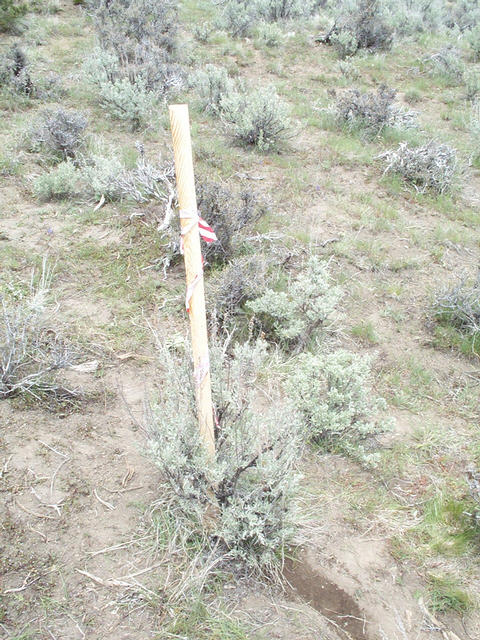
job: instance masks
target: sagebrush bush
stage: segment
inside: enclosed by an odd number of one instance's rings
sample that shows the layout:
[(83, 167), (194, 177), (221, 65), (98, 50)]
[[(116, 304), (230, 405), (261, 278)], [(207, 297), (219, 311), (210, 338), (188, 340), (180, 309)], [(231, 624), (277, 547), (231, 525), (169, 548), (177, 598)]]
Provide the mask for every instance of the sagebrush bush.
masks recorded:
[(424, 32), (430, 33), (434, 33), (440, 30), (445, 20), (445, 4), (443, 0), (383, 0), (385, 18), (389, 25), (394, 29), (395, 35), (402, 37)]
[(35, 93), (36, 89), (30, 75), (27, 59), (25, 54), (18, 44), (15, 44), (6, 51), (0, 58), (0, 87), (4, 87), (15, 93), (22, 94), (31, 98)]
[(54, 73), (49, 73), (45, 75), (36, 75), (32, 73), (29, 62), (22, 48), (16, 43), (0, 56), (0, 90), (6, 92), (14, 97), (14, 104), (18, 104), (18, 97), (21, 96), (28, 100), (33, 99), (44, 100), (59, 99), (65, 95), (65, 91), (61, 84), (60, 77)]
[(218, 67), (208, 63), (204, 68), (197, 71), (193, 74), (190, 80), (191, 85), (195, 88), (200, 100), (200, 103), (203, 110), (218, 115), (221, 111), (221, 105), (224, 98), (232, 93), (235, 89), (235, 83), (228, 75), (227, 70), (223, 67)]
[(48, 298), (51, 275), (44, 262), (42, 273), (38, 285), (31, 284), (27, 293), (13, 298), (0, 294), (0, 399), (23, 395), (43, 402), (54, 403), (70, 402), (79, 395), (76, 389), (70, 389), (61, 382), (58, 376), (59, 371), (72, 365), (77, 357), (72, 347), (60, 338), (54, 315), (55, 306), (49, 303)]
[(60, 163), (49, 171), (37, 177), (33, 183), (33, 190), (35, 195), (39, 200), (44, 201), (72, 198), (79, 194), (82, 189), (82, 177), (80, 171), (73, 163), (70, 159)]
[(257, 10), (260, 16), (266, 20), (271, 21), (276, 21), (288, 19), (293, 19), (303, 17), (311, 14), (314, 8), (315, 3), (311, 0), (257, 0)]
[(115, 118), (129, 122), (133, 130), (140, 128), (148, 123), (153, 113), (168, 92), (177, 90), (182, 87), (184, 82), (183, 75), (178, 66), (173, 64), (156, 64), (152, 54), (148, 63), (126, 67), (120, 65), (114, 53), (106, 51), (100, 49), (86, 59), (83, 69), (88, 81), (92, 84), (97, 93), (97, 99), (101, 106)]
[(15, 0), (0, 0), (0, 33), (9, 32), (14, 31), (17, 25), (17, 21), (28, 11), (28, 3)]
[(219, 26), (226, 29), (235, 37), (244, 37), (250, 35), (253, 31), (255, 26), (262, 21), (275, 22), (282, 20), (289, 20), (311, 15), (315, 7), (315, 2), (312, 0), (226, 0), (221, 18), (219, 22)]
[(127, 78), (122, 78), (110, 83), (104, 83), (99, 88), (99, 101), (102, 107), (106, 109), (111, 116), (116, 119), (128, 122), (134, 132), (135, 131), (148, 124), (156, 107), (158, 106), (158, 97), (155, 93), (148, 91), (143, 81), (137, 80), (137, 82), (132, 84)]
[(443, 79), (449, 84), (456, 85), (461, 83), (465, 67), (459, 50), (451, 46), (447, 46), (427, 57), (423, 61), (429, 68), (431, 74)]
[(216, 273), (207, 280), (206, 287), (206, 294), (208, 301), (208, 305), (211, 310), (210, 321), (220, 329), (228, 331), (237, 326), (247, 317), (244, 308), (246, 302), (261, 295), (266, 287), (267, 263), (262, 256), (253, 255), (235, 258), (220, 271)]
[(313, 255), (295, 279), (290, 282), (286, 291), (276, 291), (268, 288), (264, 294), (253, 300), (246, 303), (246, 307), (254, 314), (257, 322), (266, 338), (277, 342), (285, 348), (299, 352), (305, 348), (312, 338), (321, 331), (325, 332), (333, 327), (333, 315), (342, 296), (342, 291), (340, 287), (333, 285), (327, 264)]
[(396, 92), (383, 85), (378, 88), (377, 92), (369, 92), (363, 93), (355, 89), (349, 90), (340, 95), (333, 108), (334, 114), (338, 123), (350, 130), (360, 130), (370, 135), (378, 135), (386, 127), (410, 128), (416, 126), (416, 112), (405, 110), (394, 104)]
[(182, 87), (184, 83), (184, 73), (176, 62), (177, 48), (177, 4), (172, 0), (152, 3), (148, 0), (93, 0), (91, 8), (101, 47), (85, 61), (84, 70), (91, 83), (97, 88), (99, 101), (115, 118), (129, 121), (134, 130), (147, 123), (154, 109), (165, 95)]
[(236, 93), (225, 96), (221, 103), (221, 109), (223, 118), (232, 125), (231, 129), (234, 137), (242, 143), (255, 146), (262, 151), (269, 151), (277, 149), (287, 138), (291, 125), (288, 115), (289, 111), (287, 106), (278, 96), (273, 87), (265, 87), (248, 92)]
[(472, 56), (474, 62), (480, 61), (480, 24), (469, 31), (466, 36), (466, 39), (470, 47)]
[(331, 4), (334, 20), (334, 24), (328, 33), (317, 39), (321, 42), (332, 45), (341, 59), (354, 55), (359, 49), (374, 50), (386, 50), (391, 48), (393, 40), (393, 29), (386, 20), (384, 8), (380, 0), (356, 0), (352, 2), (340, 2)]
[(90, 3), (92, 14), (102, 48), (114, 50), (120, 60), (127, 60), (134, 56), (136, 46), (144, 44), (163, 52), (166, 58), (175, 55), (177, 47), (176, 39), (178, 26), (177, 4), (175, 0), (163, 0), (155, 3), (149, 0), (94, 0)]
[(204, 258), (207, 264), (218, 264), (226, 262), (234, 256), (237, 247), (241, 244), (245, 229), (251, 227), (267, 211), (265, 206), (250, 189), (236, 193), (219, 183), (211, 182), (200, 182), (197, 192), (198, 209), (201, 215), (215, 231), (218, 241), (204, 246)]
[(282, 41), (283, 37), (283, 31), (278, 25), (274, 23), (264, 22), (260, 22), (256, 28), (256, 35), (258, 42), (268, 47), (278, 47)]
[(480, 73), (474, 70), (470, 70), (464, 73), (463, 79), (465, 86), (465, 95), (466, 99), (472, 102), (480, 97)]
[(29, 137), (29, 141), (32, 149), (45, 152), (49, 156), (58, 160), (72, 159), (77, 157), (79, 153), (84, 149), (86, 140), (85, 137), (85, 131), (87, 127), (87, 118), (81, 113), (74, 110), (67, 110), (60, 108), (55, 110), (46, 110), (41, 114), (39, 122), (33, 128)]
[(471, 147), (470, 162), (476, 166), (480, 160), (480, 100), (477, 100), (472, 106), (468, 127), (470, 135)]
[(250, 0), (227, 0), (223, 9), (222, 15), (219, 21), (220, 28), (224, 28), (234, 37), (246, 37), (251, 33), (258, 16), (255, 3)]
[(226, 345), (214, 342), (211, 351), (213, 400), (216, 418), (216, 455), (214, 460), (208, 459), (200, 439), (195, 404), (195, 388), (188, 355), (163, 348), (160, 361), (164, 372), (161, 393), (148, 412), (147, 419), (152, 459), (159, 468), (165, 483), (185, 517), (196, 520), (199, 526), (208, 507), (213, 504), (217, 516), (210, 526), (210, 536), (229, 557), (240, 560), (250, 567), (263, 568), (276, 563), (280, 553), (292, 539), (297, 525), (295, 499), (297, 488), (295, 465), (300, 450), (299, 421), (295, 411), (279, 401), (266, 408), (258, 406), (256, 389), (267, 360), (267, 351), (263, 343), (237, 345), (228, 350)]
[(439, 144), (434, 141), (430, 141), (426, 145), (418, 147), (410, 147), (404, 142), (400, 143), (397, 149), (388, 151), (378, 156), (385, 162), (386, 166), (384, 173), (392, 173), (400, 176), (409, 183), (413, 184), (417, 191), (424, 192), (427, 188), (439, 193), (448, 192), (453, 186), (457, 170), (457, 155), (455, 149), (445, 144)]
[(480, 5), (478, 0), (457, 0), (454, 2), (448, 3), (446, 7), (446, 24), (451, 28), (458, 28), (462, 33), (473, 28), (480, 24)]
[(472, 284), (464, 277), (455, 285), (443, 290), (436, 295), (433, 305), (433, 311), (434, 317), (440, 322), (452, 326), (463, 334), (472, 337), (474, 342), (479, 341), (476, 351), (480, 350), (480, 271)]
[(98, 200), (101, 196), (110, 201), (121, 200), (127, 196), (120, 188), (118, 182), (118, 178), (125, 170), (125, 166), (115, 154), (104, 155), (98, 150), (84, 158), (81, 167), (82, 179), (87, 187), (88, 195)]
[(194, 27), (193, 32), (195, 39), (204, 44), (208, 43), (212, 34), (214, 30), (214, 26), (210, 23), (206, 22), (202, 22), (204, 23), (199, 24)]
[(343, 350), (338, 350), (331, 353), (306, 353), (299, 355), (294, 364), (288, 384), (288, 392), (295, 406), (302, 415), (308, 439), (329, 451), (340, 451), (353, 455), (366, 463), (375, 463), (375, 454), (368, 453), (360, 443), (386, 430), (390, 423), (378, 419), (378, 412), (386, 407), (385, 401), (376, 397), (372, 390), (371, 358)]

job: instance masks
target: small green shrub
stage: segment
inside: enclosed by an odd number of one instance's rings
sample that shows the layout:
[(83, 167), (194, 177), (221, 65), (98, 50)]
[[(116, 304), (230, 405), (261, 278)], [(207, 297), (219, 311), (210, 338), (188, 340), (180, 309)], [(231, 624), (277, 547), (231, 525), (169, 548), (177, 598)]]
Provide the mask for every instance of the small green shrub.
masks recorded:
[(33, 190), (35, 195), (39, 200), (44, 201), (71, 198), (77, 195), (81, 189), (81, 174), (70, 159), (62, 162), (48, 172), (37, 177), (33, 184)]
[(10, 32), (14, 31), (17, 25), (17, 20), (27, 13), (28, 7), (27, 3), (21, 2), (17, 0), (0, 0), (0, 33)]
[(447, 145), (430, 141), (424, 146), (411, 148), (404, 142), (399, 145), (398, 149), (388, 151), (379, 156), (387, 165), (384, 172), (396, 174), (412, 184), (418, 191), (423, 192), (428, 189), (441, 194), (450, 191), (453, 185), (457, 169), (457, 158), (456, 151)]
[(342, 350), (331, 353), (302, 353), (295, 362), (288, 386), (289, 394), (295, 406), (303, 417), (308, 438), (329, 451), (340, 451), (351, 454), (362, 459), (365, 463), (374, 464), (376, 460), (375, 454), (368, 453), (362, 442), (385, 431), (391, 423), (377, 419), (378, 412), (386, 407), (385, 401), (375, 397), (372, 391), (371, 358)]
[(231, 94), (235, 88), (235, 83), (228, 75), (227, 70), (223, 67), (218, 67), (211, 64), (207, 64), (204, 69), (199, 70), (193, 74), (190, 81), (192, 86), (195, 88), (199, 97), (202, 109), (210, 113), (218, 115), (221, 111), (222, 100)]
[(256, 319), (262, 331), (268, 339), (279, 342), (283, 347), (289, 350), (301, 351), (319, 331), (328, 331), (332, 326), (332, 316), (342, 295), (341, 288), (332, 284), (327, 264), (316, 257), (312, 256), (299, 274), (288, 286), (287, 291), (275, 291), (271, 289), (267, 289), (264, 294), (254, 300), (247, 302), (246, 307), (255, 314)]
[(234, 93), (223, 98), (221, 102), (221, 110), (224, 119), (232, 125), (233, 136), (242, 143), (255, 146), (262, 151), (271, 151), (277, 149), (286, 138), (290, 128), (287, 106), (277, 95), (274, 87), (265, 87), (246, 93)]
[(211, 504), (218, 514), (210, 529), (210, 537), (226, 556), (240, 561), (250, 567), (264, 569), (277, 564), (279, 556), (292, 540), (298, 523), (296, 508), (297, 478), (295, 464), (300, 451), (299, 422), (294, 410), (276, 400), (270, 407), (259, 410), (255, 403), (256, 389), (267, 361), (267, 351), (263, 343), (237, 345), (230, 351), (226, 345), (214, 343), (211, 350), (213, 399), (216, 418), (216, 455), (214, 460), (208, 459), (200, 439), (195, 404), (195, 388), (187, 355), (162, 349), (161, 362), (164, 373), (161, 393), (150, 408), (147, 417), (152, 459), (159, 468), (168, 491), (183, 515), (200, 527), (205, 513)]

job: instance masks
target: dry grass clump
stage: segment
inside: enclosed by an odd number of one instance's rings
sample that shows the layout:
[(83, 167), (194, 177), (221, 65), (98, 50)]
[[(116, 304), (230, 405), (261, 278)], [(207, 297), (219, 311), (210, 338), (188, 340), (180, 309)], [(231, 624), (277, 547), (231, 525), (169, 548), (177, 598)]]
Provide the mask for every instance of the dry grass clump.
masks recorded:
[(74, 351), (57, 333), (52, 306), (47, 301), (51, 275), (44, 262), (43, 273), (37, 286), (31, 284), (29, 294), (15, 300), (1, 296), (0, 329), (0, 399), (23, 395), (48, 404), (70, 403), (80, 396), (78, 391), (67, 387), (58, 379), (58, 372), (71, 366), (76, 358)]
[(383, 85), (378, 88), (377, 92), (370, 92), (362, 93), (358, 90), (354, 89), (344, 92), (338, 99), (333, 108), (336, 120), (340, 124), (350, 130), (361, 130), (370, 135), (378, 135), (386, 127), (412, 128), (416, 126), (417, 116), (416, 112), (405, 110), (393, 103), (397, 92)]
[(405, 142), (400, 143), (397, 149), (387, 151), (379, 156), (387, 164), (383, 174), (391, 173), (399, 175), (405, 180), (413, 185), (417, 191), (423, 192), (428, 189), (440, 194), (447, 192), (452, 188), (456, 174), (457, 166), (457, 155), (455, 149), (445, 144), (439, 144), (434, 141), (429, 141), (426, 145), (412, 148)]

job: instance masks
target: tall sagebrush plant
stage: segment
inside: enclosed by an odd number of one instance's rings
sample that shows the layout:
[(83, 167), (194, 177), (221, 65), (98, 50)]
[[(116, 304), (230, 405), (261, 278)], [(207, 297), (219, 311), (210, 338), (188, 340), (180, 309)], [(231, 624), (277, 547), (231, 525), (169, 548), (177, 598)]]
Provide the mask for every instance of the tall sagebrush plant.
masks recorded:
[(178, 509), (198, 526), (211, 505), (218, 514), (209, 535), (229, 558), (239, 560), (250, 568), (265, 569), (274, 565), (278, 556), (292, 540), (296, 529), (296, 498), (298, 477), (294, 467), (300, 452), (300, 424), (296, 412), (287, 405), (276, 402), (264, 407), (256, 391), (267, 359), (266, 343), (239, 344), (230, 349), (227, 344), (214, 342), (212, 349), (212, 386), (215, 417), (216, 456), (214, 460), (208, 459), (199, 436), (194, 387), (189, 359), (186, 354), (162, 348), (163, 383), (160, 394), (150, 407), (147, 415), (151, 457), (161, 471), (163, 480)]

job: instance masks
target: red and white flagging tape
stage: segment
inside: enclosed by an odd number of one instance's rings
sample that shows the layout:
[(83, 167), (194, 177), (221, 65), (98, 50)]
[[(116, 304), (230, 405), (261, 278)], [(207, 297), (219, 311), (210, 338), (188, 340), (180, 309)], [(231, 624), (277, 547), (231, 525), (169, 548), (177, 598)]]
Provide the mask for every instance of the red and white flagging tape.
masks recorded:
[[(181, 253), (184, 254), (184, 237), (198, 225), (198, 229), (201, 237), (208, 243), (212, 243), (218, 239), (214, 231), (198, 213), (197, 211), (192, 210), (180, 209), (180, 218), (183, 220), (189, 220), (190, 222), (182, 227), (181, 233), (180, 248)], [(203, 277), (203, 269), (187, 286), (185, 303), (187, 312), (190, 312), (190, 302), (195, 288), (198, 283)]]

